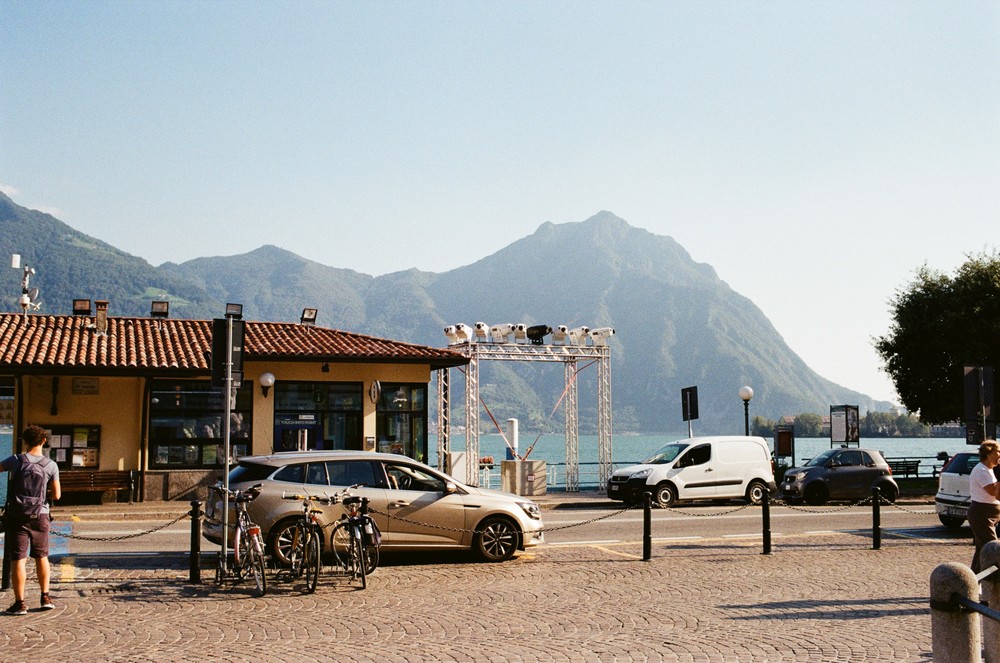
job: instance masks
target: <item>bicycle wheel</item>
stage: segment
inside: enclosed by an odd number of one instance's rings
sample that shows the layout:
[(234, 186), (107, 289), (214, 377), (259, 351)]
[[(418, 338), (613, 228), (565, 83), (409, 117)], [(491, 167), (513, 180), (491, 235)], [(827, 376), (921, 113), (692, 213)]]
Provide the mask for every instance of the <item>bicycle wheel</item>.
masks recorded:
[(360, 529), (356, 527), (353, 528), (351, 555), (352, 579), (358, 580), (362, 590), (366, 588), (366, 565), (364, 562), (363, 544)]
[(305, 585), (306, 593), (313, 593), (317, 587), (318, 579), (321, 563), (321, 551), (319, 535), (315, 529), (310, 529), (306, 538), (303, 562), (305, 577)]
[(266, 572), (263, 553), (263, 546), (260, 538), (259, 527), (252, 525), (249, 534), (245, 539), (250, 539), (250, 543), (246, 546), (244, 554), (244, 567), (249, 567), (249, 571), (254, 580), (258, 595), (263, 596), (266, 592)]
[(241, 579), (245, 576), (247, 568), (248, 550), (251, 544), (249, 535), (245, 533), (244, 529), (246, 525), (241, 518), (238, 522), (234, 533), (233, 552), (233, 569), (236, 576)]
[(363, 550), (363, 554), (362, 558), (364, 562), (364, 566), (366, 575), (372, 574), (378, 567), (380, 556), (379, 551), (379, 547), (373, 544), (365, 544), (362, 546)]
[(331, 546), (335, 562), (342, 573), (349, 573), (349, 563), (351, 555), (351, 538), (350, 529), (345, 522), (340, 522), (334, 528), (331, 538)]
[(287, 557), (289, 562), (289, 576), (296, 578), (301, 577), (303, 573), (306, 547), (307, 533), (308, 531), (301, 522), (295, 525), (291, 530), (291, 540), (288, 549)]

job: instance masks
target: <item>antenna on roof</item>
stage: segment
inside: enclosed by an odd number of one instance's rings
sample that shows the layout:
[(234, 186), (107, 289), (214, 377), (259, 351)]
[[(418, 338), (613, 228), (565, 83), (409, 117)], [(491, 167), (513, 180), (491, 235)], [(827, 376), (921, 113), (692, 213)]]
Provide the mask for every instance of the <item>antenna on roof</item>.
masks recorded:
[[(19, 299), (19, 303), (22, 308), (23, 313), (25, 316), (29, 308), (37, 311), (40, 307), (40, 303), (38, 303), (39, 291), (37, 287), (33, 288), (30, 287), (30, 277), (36, 273), (33, 268), (26, 264), (23, 266), (22, 289), (22, 293)], [(20, 254), (12, 254), (11, 266), (15, 269), (21, 269), (21, 258)]]

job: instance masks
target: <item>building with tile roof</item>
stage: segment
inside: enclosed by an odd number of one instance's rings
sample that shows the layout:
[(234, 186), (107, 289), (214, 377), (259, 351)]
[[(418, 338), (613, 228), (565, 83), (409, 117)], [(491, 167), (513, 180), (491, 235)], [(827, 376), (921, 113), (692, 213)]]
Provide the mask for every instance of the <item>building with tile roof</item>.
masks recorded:
[[(139, 480), (139, 499), (191, 499), (204, 496), (201, 488), (221, 476), (224, 456), (224, 389), (212, 385), (213, 327), (225, 321), (107, 316), (107, 302), (97, 302), (97, 315), (56, 315), (0, 313), (0, 425), (10, 425), (15, 433), (28, 424), (39, 424), (52, 432), (50, 454), (59, 464), (61, 473), (134, 470)], [(230, 418), (231, 456), (300, 449), (367, 449), (402, 453), (425, 461), (428, 454), (428, 388), (433, 371), (467, 364), (469, 360), (457, 352), (298, 323), (234, 321), (237, 330), (242, 325), (242, 344), (234, 337), (234, 362), (242, 354), (242, 370), (233, 375), (239, 383)]]

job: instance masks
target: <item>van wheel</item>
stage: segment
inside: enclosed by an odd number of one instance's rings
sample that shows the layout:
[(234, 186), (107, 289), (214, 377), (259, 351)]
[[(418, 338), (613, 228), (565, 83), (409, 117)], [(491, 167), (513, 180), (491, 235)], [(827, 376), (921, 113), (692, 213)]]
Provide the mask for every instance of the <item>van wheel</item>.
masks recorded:
[(664, 508), (669, 507), (676, 503), (677, 499), (677, 494), (675, 489), (670, 483), (664, 483), (657, 486), (653, 497), (654, 501), (659, 507)]
[(768, 490), (766, 485), (760, 481), (754, 480), (748, 486), (746, 494), (746, 498), (749, 503), (753, 505), (760, 505), (764, 502), (764, 497)]
[(828, 499), (828, 490), (822, 483), (814, 482), (806, 487), (804, 495), (804, 498), (807, 504), (814, 506), (820, 506), (825, 504)]

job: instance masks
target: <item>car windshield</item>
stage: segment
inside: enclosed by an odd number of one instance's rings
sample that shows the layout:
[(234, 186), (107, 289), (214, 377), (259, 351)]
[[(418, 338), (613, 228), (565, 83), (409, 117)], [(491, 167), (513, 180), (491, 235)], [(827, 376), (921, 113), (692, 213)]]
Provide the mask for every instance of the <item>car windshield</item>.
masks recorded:
[(831, 449), (816, 456), (807, 462), (805, 466), (824, 466), (829, 460), (829, 459), (840, 451), (839, 449)]
[(679, 454), (690, 445), (684, 443), (672, 443), (660, 448), (655, 454), (641, 462), (645, 464), (664, 464), (669, 463), (676, 459)]

